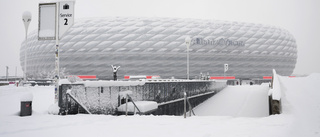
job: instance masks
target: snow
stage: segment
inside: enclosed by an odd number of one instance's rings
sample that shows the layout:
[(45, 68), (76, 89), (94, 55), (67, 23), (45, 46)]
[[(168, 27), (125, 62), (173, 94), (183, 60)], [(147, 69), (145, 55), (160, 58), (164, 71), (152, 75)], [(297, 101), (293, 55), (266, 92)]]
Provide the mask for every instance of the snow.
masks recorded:
[(127, 91), (123, 91), (119, 92), (119, 95), (121, 99), (124, 98), (126, 98), (127, 95), (132, 95), (134, 93), (132, 91), (128, 90)]
[(281, 92), (279, 80), (278, 76), (275, 70), (273, 70), (273, 77), (274, 75), (273, 80), (273, 87), (274, 88), (270, 89), (270, 93), (272, 94), (272, 99), (275, 100), (281, 100)]
[[(33, 116), (38, 115), (47, 115), (48, 113), (48, 107), (54, 103), (54, 87), (52, 86), (47, 86), (29, 87), (31, 86), (21, 87), (12, 86), (8, 85), (10, 86), (0, 86), (0, 109), (1, 107), (0, 114), (0, 127), (2, 122), (1, 123), (2, 118), (5, 118), (9, 116), (17, 116), (20, 112), (20, 107), (21, 103), (20, 99), (23, 95), (31, 93), (33, 94), (32, 105), (33, 112), (32, 113)], [(0, 130), (1, 132), (1, 127)]]
[[(283, 107), (282, 114), (262, 117), (221, 116), (198, 116), (194, 116), (184, 119), (183, 116), (128, 116), (94, 115), (88, 115), (84, 114), (61, 116), (48, 114), (48, 107), (52, 105), (54, 101), (54, 86), (44, 87), (40, 86), (36, 87), (28, 87), (0, 86), (0, 136), (11, 137), (31, 137), (44, 136), (48, 137), (65, 136), (78, 136), (76, 137), (89, 136), (102, 137), (106, 136), (129, 137), (127, 136), (151, 137), (208, 137), (212, 136), (219, 137), (246, 137), (250, 136), (267, 137), (302, 137), (306, 136), (311, 137), (320, 137), (320, 83), (320, 74), (314, 74), (307, 77), (301, 77), (291, 78), (279, 76), (280, 87), (283, 94), (281, 99)], [(19, 117), (20, 105), (20, 97), (30, 91), (33, 95), (32, 116), (24, 117)], [(216, 95), (222, 94), (222, 91)], [(230, 97), (229, 101), (232, 101)]]
[(131, 86), (144, 85), (145, 83), (145, 81), (85, 81), (81, 82), (75, 82), (78, 84), (84, 84), (86, 88), (87, 87), (101, 87), (116, 86)]
[(145, 83), (145, 81), (83, 81), (75, 80), (71, 78), (68, 79), (70, 80), (66, 79), (60, 79), (59, 81), (59, 85), (66, 84), (71, 84), (72, 82), (78, 84), (84, 84), (86, 88), (87, 87), (100, 87), (117, 86), (131, 86), (144, 85)]
[(25, 94), (21, 96), (20, 101), (22, 102), (26, 102), (34, 100), (33, 99), (33, 95), (30, 91), (29, 93), (25, 93)]
[(197, 116), (224, 116), (245, 117), (265, 117), (269, 115), (268, 102), (268, 95), (269, 85), (256, 85), (252, 86), (248, 85), (242, 86), (229, 86), (224, 89), (208, 100), (194, 108), (194, 111)]
[(279, 81), (281, 86), (282, 93), (284, 93), (282, 97), (283, 114), (291, 114), (293, 118), (292, 124), (290, 125), (291, 129), (291, 136), (315, 136), (319, 137), (320, 135), (320, 91), (319, 93), (320, 85), (320, 74), (313, 74), (307, 77), (299, 78), (279, 77)]
[(59, 85), (66, 84), (71, 84), (71, 82), (67, 79), (60, 79), (59, 81)]
[(58, 115), (60, 107), (59, 108), (58, 103), (57, 103), (50, 105), (50, 107), (48, 109), (48, 114)]
[(55, 35), (55, 34), (54, 30), (48, 29), (44, 29), (39, 31), (39, 36), (42, 37), (54, 37)]
[(66, 93), (76, 102), (84, 109), (85, 109), (86, 112), (90, 114), (92, 113), (87, 109), (88, 108), (84, 105), (79, 101), (77, 101), (79, 100), (70, 93), (72, 93), (71, 90), (67, 90), (67, 92)]
[[(136, 101), (134, 102), (140, 111), (140, 112), (145, 113), (150, 111), (155, 110), (159, 107), (158, 106), (157, 102), (151, 101)], [(135, 108), (133, 103), (132, 102), (128, 102), (128, 112), (137, 112), (139, 111)], [(118, 107), (118, 111), (120, 111), (125, 112), (126, 110), (126, 104), (123, 104)]]

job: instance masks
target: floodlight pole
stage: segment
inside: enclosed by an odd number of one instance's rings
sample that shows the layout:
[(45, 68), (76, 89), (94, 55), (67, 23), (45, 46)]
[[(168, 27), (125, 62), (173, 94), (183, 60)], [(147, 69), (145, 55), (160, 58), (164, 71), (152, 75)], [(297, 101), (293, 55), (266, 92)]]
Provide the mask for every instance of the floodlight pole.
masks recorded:
[(27, 37), (28, 27), (31, 21), (32, 16), (30, 12), (29, 11), (25, 11), (22, 16), (22, 20), (24, 24), (25, 28), (25, 49), (24, 47), (25, 51), (24, 50), (25, 55), (23, 56), (25, 56), (24, 61), (24, 79), (25, 83), (27, 80)]
[(25, 33), (26, 31), (25, 38), (25, 47), (24, 50), (25, 48), (24, 52), (25, 50), (24, 54), (25, 52), (24, 57), (24, 80), (26, 83), (27, 79), (27, 27), (26, 29)]
[(55, 103), (58, 103), (59, 97), (59, 78), (60, 80), (59, 71), (59, 15), (58, 17), (59, 13), (59, 2), (55, 3), (57, 4), (56, 7), (57, 7), (56, 10), (56, 15), (55, 26), (56, 24), (55, 31), (56, 35), (55, 36), (56, 44), (55, 48), (56, 46), (55, 53), (55, 74), (56, 72), (55, 79)]
[(189, 46), (191, 45), (187, 45), (187, 78), (189, 81)]
[(187, 80), (189, 80), (189, 49), (191, 41), (191, 39), (188, 35), (185, 39), (185, 43), (187, 47)]

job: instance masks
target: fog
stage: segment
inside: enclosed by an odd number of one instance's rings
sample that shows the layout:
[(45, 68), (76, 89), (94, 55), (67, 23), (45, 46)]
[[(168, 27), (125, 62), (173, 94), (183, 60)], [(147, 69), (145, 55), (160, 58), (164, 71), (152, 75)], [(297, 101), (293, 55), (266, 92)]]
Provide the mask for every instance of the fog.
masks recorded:
[[(168, 0), (155, 1), (145, 0), (137, 0), (133, 1), (129, 0), (76, 0), (75, 11), (75, 18), (93, 17), (116, 16), (151, 17), (172, 17), (183, 18), (210, 19), (258, 23), (276, 26), (286, 29), (295, 37), (298, 47), (298, 58), (294, 74), (301, 74), (320, 73), (320, 64), (318, 60), (320, 56), (318, 53), (320, 50), (320, 15), (320, 1), (316, 0), (259, 0), (244, 0), (240, 1), (234, 0), (217, 0), (213, 1), (209, 0), (178, 0), (174, 1)], [(12, 0), (0, 0), (0, 13), (1, 17), (0, 34), (1, 47), (0, 54), (0, 76), (6, 75), (6, 66), (9, 66), (9, 75), (14, 77), (17, 66), (17, 76), (22, 76), (23, 73), (20, 64), (20, 47), (25, 38), (25, 31), (22, 19), (22, 13), (29, 10), (32, 14), (32, 20), (29, 28), (29, 32), (38, 29), (38, 5), (40, 1)]]

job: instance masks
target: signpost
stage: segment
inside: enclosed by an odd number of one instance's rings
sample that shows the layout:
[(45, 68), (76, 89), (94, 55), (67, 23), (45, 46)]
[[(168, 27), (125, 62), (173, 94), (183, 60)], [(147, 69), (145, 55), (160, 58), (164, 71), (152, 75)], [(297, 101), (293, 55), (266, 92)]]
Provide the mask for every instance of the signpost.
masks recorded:
[(56, 3), (40, 3), (39, 6), (39, 18), (38, 35), (38, 40), (55, 40), (56, 30), (55, 31), (56, 25)]
[(39, 6), (39, 23), (38, 36), (38, 40), (55, 40), (55, 74), (56, 72), (55, 79), (55, 103), (59, 102), (58, 101), (59, 93), (59, 78), (60, 80), (59, 73), (59, 41), (63, 36), (66, 31), (73, 25), (74, 21), (74, 6), (75, 2), (73, 1), (60, 1), (62, 2), (48, 3), (40, 3)]
[(74, 2), (60, 2), (59, 5), (60, 9), (59, 7), (59, 15), (58, 13), (59, 19), (59, 32), (58, 30), (59, 35), (59, 39), (63, 38), (62, 37), (73, 24), (74, 22)]

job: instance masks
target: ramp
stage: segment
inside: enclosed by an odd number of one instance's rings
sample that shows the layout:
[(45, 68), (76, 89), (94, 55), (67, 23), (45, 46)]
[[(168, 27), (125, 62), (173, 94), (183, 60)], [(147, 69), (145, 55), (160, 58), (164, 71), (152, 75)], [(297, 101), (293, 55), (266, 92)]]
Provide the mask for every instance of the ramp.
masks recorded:
[(269, 115), (268, 100), (268, 92), (269, 88), (268, 85), (252, 85), (254, 86), (247, 85), (242, 86), (229, 86), (227, 87), (219, 93), (209, 99), (196, 107), (194, 110), (197, 116), (225, 116), (246, 117), (264, 117)]

